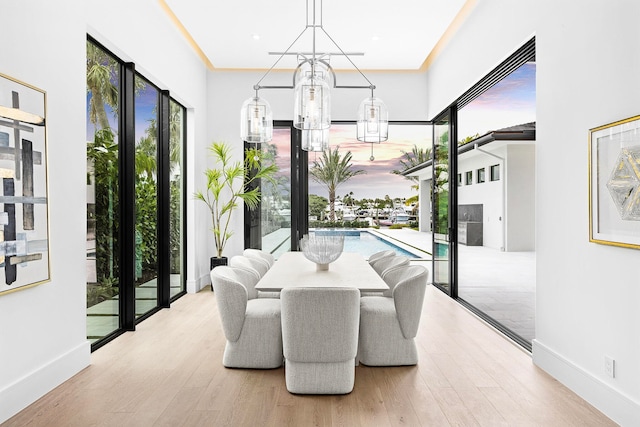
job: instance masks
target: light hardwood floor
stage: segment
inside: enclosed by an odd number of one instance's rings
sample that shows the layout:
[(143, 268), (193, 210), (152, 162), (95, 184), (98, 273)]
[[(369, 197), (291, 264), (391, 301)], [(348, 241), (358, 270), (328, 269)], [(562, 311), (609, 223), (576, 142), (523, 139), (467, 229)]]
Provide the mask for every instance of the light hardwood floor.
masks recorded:
[(418, 366), (381, 368), (357, 366), (354, 392), (344, 396), (301, 396), (289, 394), (286, 389), (283, 368), (272, 370), (225, 369), (221, 364), (224, 342), (213, 292), (207, 289), (197, 294), (184, 296), (169, 309), (164, 310), (138, 325), (137, 331), (127, 333), (93, 353), (90, 366), (6, 422), (3, 426), (225, 426), (479, 426), (607, 426), (615, 424), (569, 390), (533, 364), (529, 355), (432, 286), (428, 286), (418, 338), (420, 360)]

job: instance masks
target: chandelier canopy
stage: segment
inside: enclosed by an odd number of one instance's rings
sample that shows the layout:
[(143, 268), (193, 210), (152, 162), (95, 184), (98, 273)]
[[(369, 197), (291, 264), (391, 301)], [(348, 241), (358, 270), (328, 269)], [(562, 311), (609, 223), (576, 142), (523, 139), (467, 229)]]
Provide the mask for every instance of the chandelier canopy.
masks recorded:
[[(271, 109), (267, 101), (259, 97), (258, 92), (262, 89), (294, 89), (294, 127), (302, 131), (302, 148), (307, 151), (323, 151), (328, 148), (329, 132), (331, 124), (331, 89), (371, 89), (371, 97), (363, 100), (357, 112), (357, 140), (370, 143), (379, 143), (388, 140), (388, 109), (380, 98), (373, 97), (375, 86), (370, 81), (323, 28), (320, 16), (320, 24), (316, 24), (316, 0), (311, 0), (307, 0), (307, 10), (311, 1), (313, 9), (311, 25), (307, 14), (307, 22), (303, 31), (279, 57), (272, 66), (253, 87), (255, 95), (244, 102), (241, 111), (241, 138), (247, 142), (258, 143), (271, 141), (273, 133), (273, 122)], [(295, 43), (310, 27), (314, 33), (311, 57), (297, 52), (298, 64), (293, 76), (293, 84), (289, 86), (264, 86), (260, 84), (285, 55), (292, 54), (288, 52)], [(369, 85), (355, 86), (343, 86), (337, 85), (334, 71), (329, 63), (330, 59), (328, 54), (316, 53), (316, 30), (321, 30), (366, 81)], [(322, 0), (320, 0), (320, 7), (322, 10)]]

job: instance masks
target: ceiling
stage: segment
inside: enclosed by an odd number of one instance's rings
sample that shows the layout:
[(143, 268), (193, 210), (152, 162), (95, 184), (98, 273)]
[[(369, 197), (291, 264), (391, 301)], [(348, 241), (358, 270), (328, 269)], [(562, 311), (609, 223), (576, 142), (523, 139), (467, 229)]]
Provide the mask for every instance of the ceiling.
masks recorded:
[[(235, 0), (231, 1), (213, 0), (158, 0), (165, 10), (211, 69), (269, 69), (276, 63), (275, 69), (294, 69), (297, 64), (296, 53), (302, 52), (311, 54), (313, 50), (313, 0)], [(316, 30), (316, 53), (332, 53), (330, 63), (334, 69), (355, 69), (339, 51), (344, 51), (360, 70), (419, 70), (431, 52), (461, 11), (475, 1), (471, 0), (401, 0), (396, 2), (387, 0), (316, 0)], [(285, 55), (278, 62), (279, 54), (287, 50), (294, 55)], [(307, 28), (307, 9), (309, 26)]]

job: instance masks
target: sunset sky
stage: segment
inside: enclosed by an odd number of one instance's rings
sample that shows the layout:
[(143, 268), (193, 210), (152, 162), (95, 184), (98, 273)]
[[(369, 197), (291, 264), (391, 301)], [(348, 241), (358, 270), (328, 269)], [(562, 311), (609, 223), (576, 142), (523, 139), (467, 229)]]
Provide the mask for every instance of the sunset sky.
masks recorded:
[[(353, 169), (362, 169), (367, 173), (356, 176), (338, 187), (337, 194), (343, 196), (352, 191), (355, 199), (383, 197), (388, 194), (391, 198), (400, 197), (410, 197), (417, 194), (416, 190), (411, 189), (412, 182), (400, 176), (389, 173), (394, 169), (400, 169), (399, 159), (402, 155), (402, 151), (411, 151), (414, 144), (425, 147), (431, 147), (431, 127), (426, 125), (390, 125), (389, 132), (389, 140), (373, 146), (375, 161), (370, 161), (372, 144), (356, 141), (356, 123), (332, 125), (330, 135), (330, 147), (338, 146), (341, 153), (352, 152)], [(274, 137), (272, 142), (277, 146), (279, 155), (287, 155), (278, 164), (284, 174), (289, 174), (289, 154), (290, 138), (288, 129), (274, 129)], [(325, 186), (310, 180), (308, 193), (328, 197), (328, 191)], [(316, 157), (320, 157), (321, 153), (309, 152), (309, 164), (312, 165)]]

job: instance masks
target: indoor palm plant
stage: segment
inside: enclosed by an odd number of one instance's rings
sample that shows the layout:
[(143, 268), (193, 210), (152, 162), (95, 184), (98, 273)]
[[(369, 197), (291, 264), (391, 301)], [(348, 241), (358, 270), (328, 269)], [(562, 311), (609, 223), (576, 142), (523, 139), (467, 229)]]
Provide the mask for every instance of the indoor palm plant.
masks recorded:
[(207, 178), (206, 190), (195, 192), (196, 199), (203, 201), (210, 210), (212, 222), (212, 229), (216, 251), (216, 256), (211, 258), (211, 266), (226, 264), (226, 258), (222, 255), (229, 238), (233, 235), (233, 231), (229, 227), (232, 214), (241, 199), (250, 211), (259, 206), (261, 194), (259, 185), (255, 185), (262, 179), (274, 180), (274, 175), (277, 171), (277, 166), (272, 163), (267, 164), (264, 160), (264, 153), (256, 148), (245, 149), (244, 161), (234, 161), (231, 157), (231, 148), (226, 142), (213, 142), (208, 148), (216, 163), (215, 167), (206, 169), (204, 173)]

